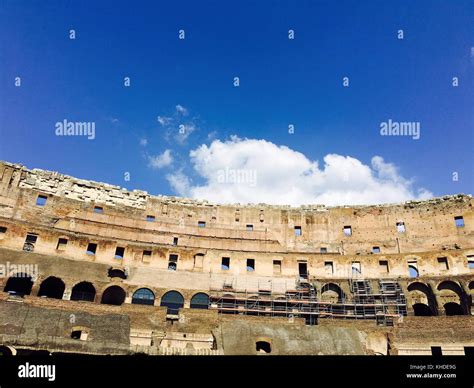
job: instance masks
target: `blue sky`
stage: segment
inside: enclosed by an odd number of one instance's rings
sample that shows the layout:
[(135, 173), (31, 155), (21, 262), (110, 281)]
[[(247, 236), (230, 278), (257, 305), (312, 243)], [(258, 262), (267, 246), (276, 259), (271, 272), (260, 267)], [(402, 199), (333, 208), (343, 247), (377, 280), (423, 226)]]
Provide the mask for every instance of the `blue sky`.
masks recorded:
[[(273, 185), (274, 179), (295, 187), (288, 202), (318, 202), (337, 197), (343, 202), (375, 202), (473, 192), (474, 100), (474, 2), (466, 1), (185, 1), (174, 2), (116, 1), (2, 1), (0, 13), (0, 159), (89, 179), (146, 190), (154, 194), (224, 197), (232, 201), (270, 201), (284, 192), (284, 185)], [(257, 170), (260, 192), (234, 186), (216, 186), (213, 166)], [(55, 123), (62, 120), (95, 122), (96, 134), (94, 141), (81, 136), (55, 136)], [(400, 122), (420, 122), (420, 140), (407, 136), (380, 136), (380, 123), (390, 119)], [(382, 193), (393, 189), (398, 194), (388, 198), (365, 192), (364, 185)], [(194, 129), (183, 141), (177, 132), (180, 124)], [(383, 157), (382, 168), (374, 167), (373, 156)], [(338, 185), (343, 169), (350, 182)], [(324, 167), (326, 154), (341, 156), (330, 159), (328, 169)], [(178, 39), (178, 30), (185, 30), (185, 40)], [(124, 77), (130, 77), (131, 87), (124, 87)], [(159, 124), (158, 116), (169, 119), (166, 125)], [(295, 31), (295, 39), (287, 39), (290, 28)], [(288, 124), (295, 126), (295, 134), (288, 134)], [(69, 39), (69, 30), (75, 29), (76, 39)], [(458, 77), (460, 86), (452, 87), (453, 77)], [(350, 87), (344, 87), (342, 81), (347, 75)], [(15, 77), (21, 77), (21, 87), (15, 86)], [(240, 77), (240, 86), (234, 87), (234, 77)], [(310, 181), (294, 176), (310, 174)], [(403, 30), (404, 38), (398, 40), (397, 31)], [(130, 172), (130, 181), (124, 181), (125, 172)], [(365, 165), (375, 177), (368, 178)], [(458, 173), (458, 181), (453, 180), (453, 171)], [(295, 159), (302, 170), (294, 168)], [(284, 163), (272, 163), (287, 157)]]

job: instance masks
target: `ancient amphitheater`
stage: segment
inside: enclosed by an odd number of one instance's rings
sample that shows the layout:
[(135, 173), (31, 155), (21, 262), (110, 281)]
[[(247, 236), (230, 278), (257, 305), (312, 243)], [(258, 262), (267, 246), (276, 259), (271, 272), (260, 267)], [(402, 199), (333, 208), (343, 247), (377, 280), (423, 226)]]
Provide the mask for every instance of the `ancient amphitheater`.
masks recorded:
[(279, 206), (219, 205), (171, 197), (153, 196), (141, 191), (128, 191), (119, 187), (75, 178), (2, 161), (0, 168), (0, 303), (0, 352), (6, 354), (50, 353), (117, 354), (332, 354), (470, 354), (474, 348), (472, 306), (474, 263), (474, 225), (473, 198), (467, 195), (449, 196), (432, 200), (391, 205), (344, 207), (307, 206), (296, 208)]

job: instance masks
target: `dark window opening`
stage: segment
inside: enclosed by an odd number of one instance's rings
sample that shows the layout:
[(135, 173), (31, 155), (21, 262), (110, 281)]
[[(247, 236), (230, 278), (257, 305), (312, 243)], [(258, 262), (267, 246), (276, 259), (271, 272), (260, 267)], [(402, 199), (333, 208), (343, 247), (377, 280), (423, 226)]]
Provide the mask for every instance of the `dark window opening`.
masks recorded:
[(124, 247), (116, 247), (115, 254), (115, 259), (123, 259), (124, 255), (125, 249)]
[(397, 222), (396, 224), (397, 230), (397, 232), (401, 233), (405, 233), (406, 231), (405, 225), (404, 222)]
[(255, 271), (255, 260), (253, 259), (247, 259), (247, 265), (246, 263), (247, 270), (248, 272), (252, 272)]
[(127, 279), (127, 275), (124, 270), (117, 268), (110, 267), (108, 271), (108, 275), (110, 278), (114, 278)]
[(432, 346), (431, 348), (431, 352), (433, 356), (442, 356), (442, 348), (439, 346)]
[(463, 227), (465, 226), (463, 216), (458, 216), (454, 217), (456, 227)]
[(30, 295), (33, 284), (32, 278), (26, 274), (22, 273), (18, 273), (8, 279), (6, 286), (5, 285), (4, 291), (10, 294), (22, 296), (26, 295)]
[(305, 262), (299, 262), (298, 265), (299, 274), (300, 278), (305, 278), (305, 280), (308, 276), (307, 263)]
[(204, 221), (198, 221), (198, 227), (203, 228), (206, 226), (206, 222)]
[(413, 305), (414, 315), (417, 316), (431, 316), (433, 315), (431, 310), (429, 306), (423, 303), (416, 303)]
[(121, 287), (117, 286), (112, 286), (108, 288), (104, 291), (104, 292), (101, 299), (101, 304), (116, 305), (121, 305), (124, 303), (126, 294), (124, 290)]
[(333, 268), (333, 262), (331, 261), (327, 261), (324, 263), (326, 274), (332, 275), (334, 271)]
[(89, 243), (86, 250), (86, 254), (91, 255), (95, 255), (96, 253), (97, 248), (97, 244), (95, 243)]
[(246, 226), (246, 230), (249, 231), (253, 231), (253, 225), (251, 224), (247, 224)]
[(269, 342), (265, 341), (257, 341), (256, 344), (256, 351), (260, 353), (267, 353), (267, 354), (271, 353), (271, 345)]
[(449, 268), (448, 261), (447, 257), (439, 257), (438, 259), (437, 257), (438, 264), (441, 270), (448, 270)]
[(228, 257), (223, 257), (221, 263), (221, 269), (224, 270), (229, 270), (230, 268), (230, 258)]
[(86, 301), (93, 302), (95, 298), (96, 291), (93, 285), (89, 282), (82, 282), (75, 285), (72, 290), (71, 297), (70, 299), (73, 301)]
[(56, 277), (49, 277), (41, 283), (38, 296), (56, 299), (62, 299), (64, 294), (65, 286), (64, 282), (60, 279)]
[(7, 229), (6, 227), (0, 226), (0, 234), (2, 234), (6, 233)]
[(173, 245), (176, 246), (178, 245), (178, 237), (174, 237), (173, 240)]
[(94, 213), (102, 214), (104, 211), (103, 207), (99, 206), (94, 206)]
[(155, 220), (155, 216), (151, 215), (147, 215), (146, 217), (146, 221), (149, 222), (154, 222)]
[(353, 261), (352, 264), (352, 275), (358, 276), (356, 275), (361, 275), (361, 263), (357, 261)]
[(176, 291), (170, 291), (163, 295), (163, 296), (161, 300), (160, 305), (161, 306), (167, 307), (167, 314), (173, 315), (177, 315), (179, 313), (179, 309), (183, 307), (184, 305), (184, 299), (182, 295), (178, 292)]
[(302, 234), (302, 230), (301, 226), (295, 226), (294, 229), (295, 236), (301, 236)]
[(64, 250), (66, 248), (68, 241), (68, 239), (64, 238), (59, 238), (58, 241), (57, 245), (56, 250)]
[(320, 253), (327, 253), (328, 251), (326, 247), (321, 247), (320, 249)]
[(151, 259), (152, 253), (153, 252), (149, 250), (145, 250), (144, 249), (142, 258), (143, 262), (149, 262)]
[(71, 338), (76, 340), (80, 340), (81, 339), (82, 331), (80, 330), (75, 330), (71, 332)]
[(344, 235), (347, 236), (351, 236), (352, 234), (352, 230), (351, 226), (344, 226), (343, 229)]
[(389, 273), (389, 268), (388, 261), (386, 260), (380, 260), (379, 263), (380, 268), (382, 272), (387, 273)]
[(461, 305), (457, 303), (451, 302), (444, 304), (445, 313), (448, 317), (449, 316), (463, 315), (463, 313)]
[(279, 260), (274, 260), (273, 263), (273, 273), (276, 274), (280, 274), (281, 272), (281, 261)]
[(28, 233), (30, 234), (27, 234), (23, 248), (24, 251), (30, 252), (34, 251), (35, 244), (37, 240), (38, 236), (38, 235)]
[(37, 198), (36, 203), (37, 206), (45, 206), (45, 205), (47, 201), (47, 197), (43, 195), (39, 195)]
[(379, 253), (381, 252), (380, 247), (376, 246), (375, 245), (372, 249), (372, 253)]
[(468, 268), (470, 269), (474, 269), (474, 260), (468, 260)]
[(132, 299), (132, 304), (149, 305), (154, 305), (155, 296), (153, 292), (150, 290), (146, 288), (142, 288), (140, 289), (139, 289), (133, 294)]
[(174, 254), (171, 254), (169, 258), (168, 269), (168, 270), (175, 271), (177, 270), (178, 255)]

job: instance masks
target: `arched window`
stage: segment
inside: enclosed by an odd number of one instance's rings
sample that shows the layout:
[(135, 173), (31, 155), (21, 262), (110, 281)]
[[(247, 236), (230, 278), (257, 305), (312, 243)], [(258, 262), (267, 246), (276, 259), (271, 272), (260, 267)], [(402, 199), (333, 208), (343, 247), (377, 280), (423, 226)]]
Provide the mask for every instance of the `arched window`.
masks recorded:
[(208, 309), (209, 307), (209, 297), (207, 294), (203, 293), (197, 293), (191, 298), (190, 307), (190, 308), (201, 309)]
[(70, 299), (74, 301), (88, 301), (93, 302), (95, 298), (96, 291), (94, 287), (90, 282), (85, 282), (85, 281), (77, 284), (73, 287)]
[(183, 307), (184, 305), (184, 299), (182, 295), (178, 292), (176, 291), (170, 291), (165, 294), (162, 296), (160, 306), (163, 306), (168, 308), (167, 310), (167, 314), (171, 314), (176, 315), (179, 313), (179, 309)]
[(121, 287), (117, 286), (111, 286), (105, 290), (102, 296), (101, 303), (103, 304), (116, 305), (120, 305), (124, 302), (126, 294), (124, 290)]
[(12, 294), (16, 294), (20, 296), (26, 295), (30, 295), (33, 284), (32, 278), (28, 275), (24, 273), (17, 273), (9, 278), (5, 287), (4, 291)]
[[(429, 285), (419, 282), (414, 282), (408, 285), (407, 289), (413, 302), (413, 308), (415, 316), (426, 316), (437, 315), (437, 309), (434, 295)], [(427, 311), (424, 306), (428, 307), (430, 311)]]
[(322, 287), (321, 292), (322, 299), (328, 300), (332, 300), (335, 303), (339, 302), (339, 303), (344, 301), (345, 297), (345, 295), (343, 291), (340, 287), (339, 285), (333, 283), (329, 283), (327, 284), (326, 284)]
[(462, 315), (466, 313), (464, 312), (469, 310), (466, 304), (466, 299), (464, 291), (460, 285), (456, 282), (452, 281), (443, 281), (437, 287), (438, 291), (438, 295), (442, 298), (446, 298), (444, 301), (444, 307), (446, 315)]
[(65, 286), (64, 282), (59, 278), (51, 276), (46, 279), (41, 283), (40, 288), (38, 292), (38, 296), (51, 298), (58, 299), (62, 299), (64, 294)]
[(132, 304), (150, 305), (154, 305), (155, 296), (153, 292), (150, 289), (146, 288), (141, 288), (136, 291), (135, 292), (132, 297)]
[(409, 265), (408, 267), (409, 271), (409, 277), (412, 278), (418, 278), (419, 274), (419, 273), (418, 269), (414, 266), (413, 265)]

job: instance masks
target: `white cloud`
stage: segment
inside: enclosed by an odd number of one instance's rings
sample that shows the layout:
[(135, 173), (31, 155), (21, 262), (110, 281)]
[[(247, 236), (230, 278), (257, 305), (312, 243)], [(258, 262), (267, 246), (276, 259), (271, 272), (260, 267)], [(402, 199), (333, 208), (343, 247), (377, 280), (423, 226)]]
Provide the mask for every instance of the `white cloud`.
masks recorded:
[(173, 161), (173, 158), (169, 149), (167, 149), (161, 154), (154, 156), (150, 156), (148, 157), (149, 161), (149, 167), (151, 167), (155, 169), (158, 169), (171, 165)]
[(188, 114), (188, 110), (183, 106), (179, 104), (174, 108), (176, 108), (176, 112), (184, 116), (187, 116)]
[(149, 141), (145, 138), (141, 138), (140, 141), (140, 145), (143, 146), (147, 146), (148, 142)]
[(158, 115), (157, 120), (160, 124), (160, 125), (165, 126), (169, 125), (172, 120), (172, 118), (170, 117), (163, 116), (159, 116)]
[(193, 184), (190, 178), (181, 171), (167, 176), (169, 183), (178, 195), (199, 199), (205, 199), (217, 203), (258, 203), (299, 205), (304, 204), (346, 205), (402, 202), (411, 199), (424, 199), (432, 197), (432, 193), (424, 189), (414, 190), (412, 181), (401, 176), (396, 167), (379, 156), (373, 156), (370, 167), (355, 158), (330, 153), (324, 157), (324, 164), (321, 168), (317, 161), (310, 160), (303, 154), (284, 146), (278, 146), (266, 140), (242, 139), (234, 136), (228, 141), (215, 140), (209, 145), (202, 145), (190, 152), (190, 160), (196, 174), (204, 180), (203, 184)]
[(168, 174), (166, 177), (171, 186), (175, 192), (180, 193), (188, 192), (190, 188), (190, 182), (188, 178), (182, 171), (183, 170), (178, 170), (178, 171), (172, 174)]

